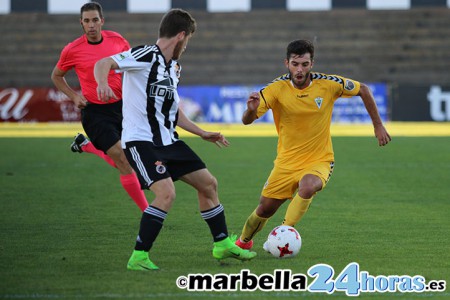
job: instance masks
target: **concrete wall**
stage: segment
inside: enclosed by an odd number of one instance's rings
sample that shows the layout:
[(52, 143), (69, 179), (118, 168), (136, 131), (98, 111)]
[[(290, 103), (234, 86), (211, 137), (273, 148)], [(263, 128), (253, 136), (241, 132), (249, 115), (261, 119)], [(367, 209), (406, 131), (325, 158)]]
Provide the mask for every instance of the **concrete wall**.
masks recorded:
[[(272, 10), (265, 9), (230, 13), (209, 13), (203, 10), (191, 10), (198, 23), (198, 29), (181, 60), (183, 68), (181, 85), (212, 84), (264, 84), (286, 71), (283, 64), (286, 46), (292, 39), (307, 38), (313, 40), (316, 46), (316, 71), (344, 76), (366, 82), (386, 82), (392, 84), (429, 85), (433, 84), (444, 85), (450, 81), (450, 8), (422, 8), (402, 10), (371, 10), (354, 8), (322, 11), (288, 11), (284, 9)], [(0, 14), (0, 87), (51, 87), (50, 73), (57, 61), (61, 50), (66, 44), (82, 34), (77, 14), (27, 13)], [(119, 12), (109, 12), (105, 10), (106, 23), (104, 28), (120, 32), (133, 45), (155, 42), (162, 13), (140, 14), (130, 14)], [(76, 82), (73, 75), (68, 80)]]

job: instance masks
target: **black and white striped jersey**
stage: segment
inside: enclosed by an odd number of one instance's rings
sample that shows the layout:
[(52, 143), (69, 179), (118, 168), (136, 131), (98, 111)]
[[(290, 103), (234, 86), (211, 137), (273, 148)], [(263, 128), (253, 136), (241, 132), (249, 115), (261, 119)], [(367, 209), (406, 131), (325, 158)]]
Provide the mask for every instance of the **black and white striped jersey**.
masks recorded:
[(178, 135), (175, 128), (177, 124), (178, 114), (178, 106), (180, 99), (177, 92), (177, 88), (179, 80), (180, 66), (177, 61), (171, 60), (167, 64), (161, 51), (157, 45), (146, 45), (136, 47), (124, 52), (111, 56), (119, 66), (119, 71), (123, 73), (123, 118), (122, 147), (125, 148), (125, 142), (136, 141), (151, 141), (157, 146), (162, 146), (169, 145), (178, 140)]

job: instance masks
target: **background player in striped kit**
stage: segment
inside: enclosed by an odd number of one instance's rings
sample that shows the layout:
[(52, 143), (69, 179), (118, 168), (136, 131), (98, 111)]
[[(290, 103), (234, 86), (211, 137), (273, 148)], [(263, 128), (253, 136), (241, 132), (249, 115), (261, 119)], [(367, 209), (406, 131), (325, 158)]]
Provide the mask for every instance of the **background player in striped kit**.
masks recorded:
[(201, 215), (209, 227), (214, 240), (213, 257), (220, 260), (229, 257), (241, 260), (249, 260), (256, 256), (256, 252), (240, 249), (228, 235), (224, 209), (218, 198), (217, 181), (208, 170), (203, 162), (183, 141), (179, 140), (176, 130), (177, 125), (207, 141), (213, 142), (219, 145), (228, 146), (228, 142), (221, 133), (204, 131), (186, 117), (179, 107), (180, 100), (177, 90), (181, 68), (177, 61), (185, 49), (189, 40), (196, 29), (196, 22), (188, 12), (180, 9), (173, 9), (163, 17), (159, 30), (159, 37), (155, 45), (139, 46), (100, 61), (96, 64), (94, 72), (98, 85), (98, 97), (105, 101), (116, 97), (115, 93), (108, 85), (107, 75), (112, 69), (124, 72), (123, 99), (124, 97), (122, 145), (129, 160), (139, 177), (142, 187), (151, 190), (156, 197), (142, 215), (139, 233), (133, 253), (128, 262), (127, 268), (133, 270), (148, 270), (159, 269), (149, 258), (148, 253), (159, 233), (175, 198), (175, 187), (173, 181), (182, 180), (197, 190)]
[[(126, 191), (142, 211), (149, 207), (144, 193), (141, 188), (137, 177), (127, 160), (120, 143), (122, 124), (121, 75), (111, 73), (109, 77), (110, 83), (118, 96), (118, 99), (113, 99), (107, 104), (97, 99), (96, 86), (93, 71), (96, 61), (102, 58), (130, 48), (129, 43), (118, 33), (111, 31), (101, 30), (104, 23), (102, 8), (97, 2), (90, 2), (82, 6), (80, 12), (80, 22), (84, 32), (82, 36), (67, 45), (62, 51), (60, 58), (51, 75), (52, 80), (57, 88), (65, 94), (81, 109), (83, 127), (91, 142), (80, 135), (76, 136), (75, 143), (79, 140), (78, 149), (95, 154), (102, 158), (112, 166), (117, 168), (120, 173), (120, 182)], [(70, 69), (75, 69), (82, 89), (82, 95), (78, 94), (69, 86), (64, 77)]]

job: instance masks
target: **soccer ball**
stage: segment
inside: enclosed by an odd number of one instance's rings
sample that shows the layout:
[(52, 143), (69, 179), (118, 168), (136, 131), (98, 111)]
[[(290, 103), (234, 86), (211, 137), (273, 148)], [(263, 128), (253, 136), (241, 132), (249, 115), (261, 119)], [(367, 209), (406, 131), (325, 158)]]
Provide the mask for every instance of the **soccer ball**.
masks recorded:
[(271, 253), (274, 257), (281, 258), (287, 258), (296, 256), (299, 252), (301, 247), (301, 237), (297, 230), (290, 226), (283, 225), (275, 227), (268, 236), (267, 240), (264, 244), (264, 250)]

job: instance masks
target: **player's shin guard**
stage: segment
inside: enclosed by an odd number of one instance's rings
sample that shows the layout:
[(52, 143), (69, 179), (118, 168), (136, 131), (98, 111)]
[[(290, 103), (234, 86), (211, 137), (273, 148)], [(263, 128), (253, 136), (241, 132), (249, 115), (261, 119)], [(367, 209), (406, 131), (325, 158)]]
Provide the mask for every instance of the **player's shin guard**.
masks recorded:
[(245, 223), (240, 238), (242, 242), (246, 243), (252, 240), (255, 235), (263, 228), (269, 219), (270, 218), (263, 218), (257, 215), (256, 210), (252, 212), (252, 213), (248, 218)]
[(296, 195), (291, 202), (288, 207), (285, 216), (283, 223), (283, 225), (294, 226), (296, 223), (300, 221), (300, 220), (307, 211), (310, 205), (313, 198), (312, 196), (310, 199), (305, 199), (301, 198), (297, 193)]

